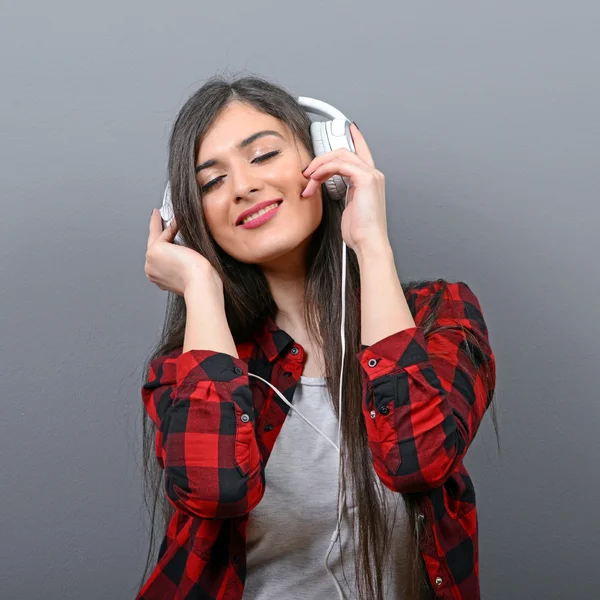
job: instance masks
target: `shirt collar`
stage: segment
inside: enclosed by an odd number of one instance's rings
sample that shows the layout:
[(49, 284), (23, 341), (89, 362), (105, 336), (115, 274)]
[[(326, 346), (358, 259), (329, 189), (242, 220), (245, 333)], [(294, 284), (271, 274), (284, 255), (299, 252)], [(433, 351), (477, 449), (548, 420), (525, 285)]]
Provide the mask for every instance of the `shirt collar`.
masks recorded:
[(269, 362), (274, 362), (279, 355), (286, 350), (289, 346), (294, 344), (294, 339), (282, 329), (279, 328), (272, 317), (266, 317), (261, 326), (253, 335), (256, 342), (264, 354), (267, 358)]

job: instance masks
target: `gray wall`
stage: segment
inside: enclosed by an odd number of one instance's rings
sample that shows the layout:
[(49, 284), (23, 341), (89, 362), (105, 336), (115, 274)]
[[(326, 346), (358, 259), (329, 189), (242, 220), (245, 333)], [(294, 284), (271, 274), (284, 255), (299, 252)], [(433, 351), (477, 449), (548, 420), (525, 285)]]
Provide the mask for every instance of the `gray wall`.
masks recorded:
[(489, 414), (466, 459), (478, 490), (482, 589), (484, 599), (598, 598), (596, 579), (600, 526), (597, 510), (600, 405), (597, 387), (600, 279), (596, 261), (600, 252), (599, 151), (598, 4), (592, 1), (446, 2), (291, 3), (271, 2), (201, 3), (115, 2), (3, 2), (0, 17), (0, 165), (3, 231), (0, 237), (1, 367), (1, 422), (0, 596), (11, 600), (132, 599), (148, 539), (142, 515), (139, 460), (141, 364), (161, 328), (167, 295), (147, 281), (143, 270), (150, 211), (161, 202), (169, 127), (179, 107), (206, 77), (219, 70), (266, 75), (297, 94), (321, 98), (339, 107), (358, 123), (387, 182), (388, 224), (401, 279), (439, 277), (467, 281), (482, 302), (497, 360), (502, 457), (498, 456)]

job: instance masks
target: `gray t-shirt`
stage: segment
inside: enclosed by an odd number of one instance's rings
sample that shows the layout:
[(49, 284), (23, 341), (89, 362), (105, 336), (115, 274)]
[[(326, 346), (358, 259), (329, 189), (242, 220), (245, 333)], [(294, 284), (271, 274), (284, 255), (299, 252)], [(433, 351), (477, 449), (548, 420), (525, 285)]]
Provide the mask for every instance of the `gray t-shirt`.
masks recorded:
[[(247, 531), (247, 575), (243, 600), (339, 600), (336, 588), (324, 565), (324, 558), (335, 528), (338, 481), (338, 454), (328, 442), (290, 409), (266, 467), (266, 488), (263, 500), (250, 512)], [(294, 394), (293, 405), (337, 444), (337, 420), (330, 405), (325, 378), (301, 377)], [(387, 570), (387, 590), (383, 597), (398, 599), (403, 597), (402, 587), (404, 563), (403, 558), (408, 526), (403, 496), (388, 489), (376, 479), (388, 502), (389, 525), (392, 529), (393, 567)], [(354, 560), (349, 515), (345, 513), (341, 535), (344, 573), (340, 562), (339, 541), (333, 546), (328, 563), (342, 589), (346, 600), (357, 597), (354, 585)], [(351, 491), (346, 494), (349, 511), (357, 511)]]

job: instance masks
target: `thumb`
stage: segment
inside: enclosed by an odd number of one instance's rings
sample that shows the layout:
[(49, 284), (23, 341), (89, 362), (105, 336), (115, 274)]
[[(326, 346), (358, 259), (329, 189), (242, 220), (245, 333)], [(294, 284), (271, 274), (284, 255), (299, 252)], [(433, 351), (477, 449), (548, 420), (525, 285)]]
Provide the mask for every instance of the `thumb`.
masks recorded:
[(161, 234), (161, 238), (166, 241), (172, 241), (174, 238), (178, 230), (178, 226), (175, 218), (173, 218), (167, 227), (163, 231)]

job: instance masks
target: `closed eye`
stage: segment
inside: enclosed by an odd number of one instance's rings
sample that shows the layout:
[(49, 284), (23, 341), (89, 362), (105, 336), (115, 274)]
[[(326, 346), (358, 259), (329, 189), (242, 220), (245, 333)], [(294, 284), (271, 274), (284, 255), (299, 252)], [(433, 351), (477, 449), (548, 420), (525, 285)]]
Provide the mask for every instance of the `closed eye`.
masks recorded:
[[(251, 163), (260, 163), (280, 154), (281, 150), (276, 150), (257, 157)], [(225, 176), (221, 176), (212, 180), (203, 186), (201, 188), (201, 192), (205, 193), (221, 182)]]

